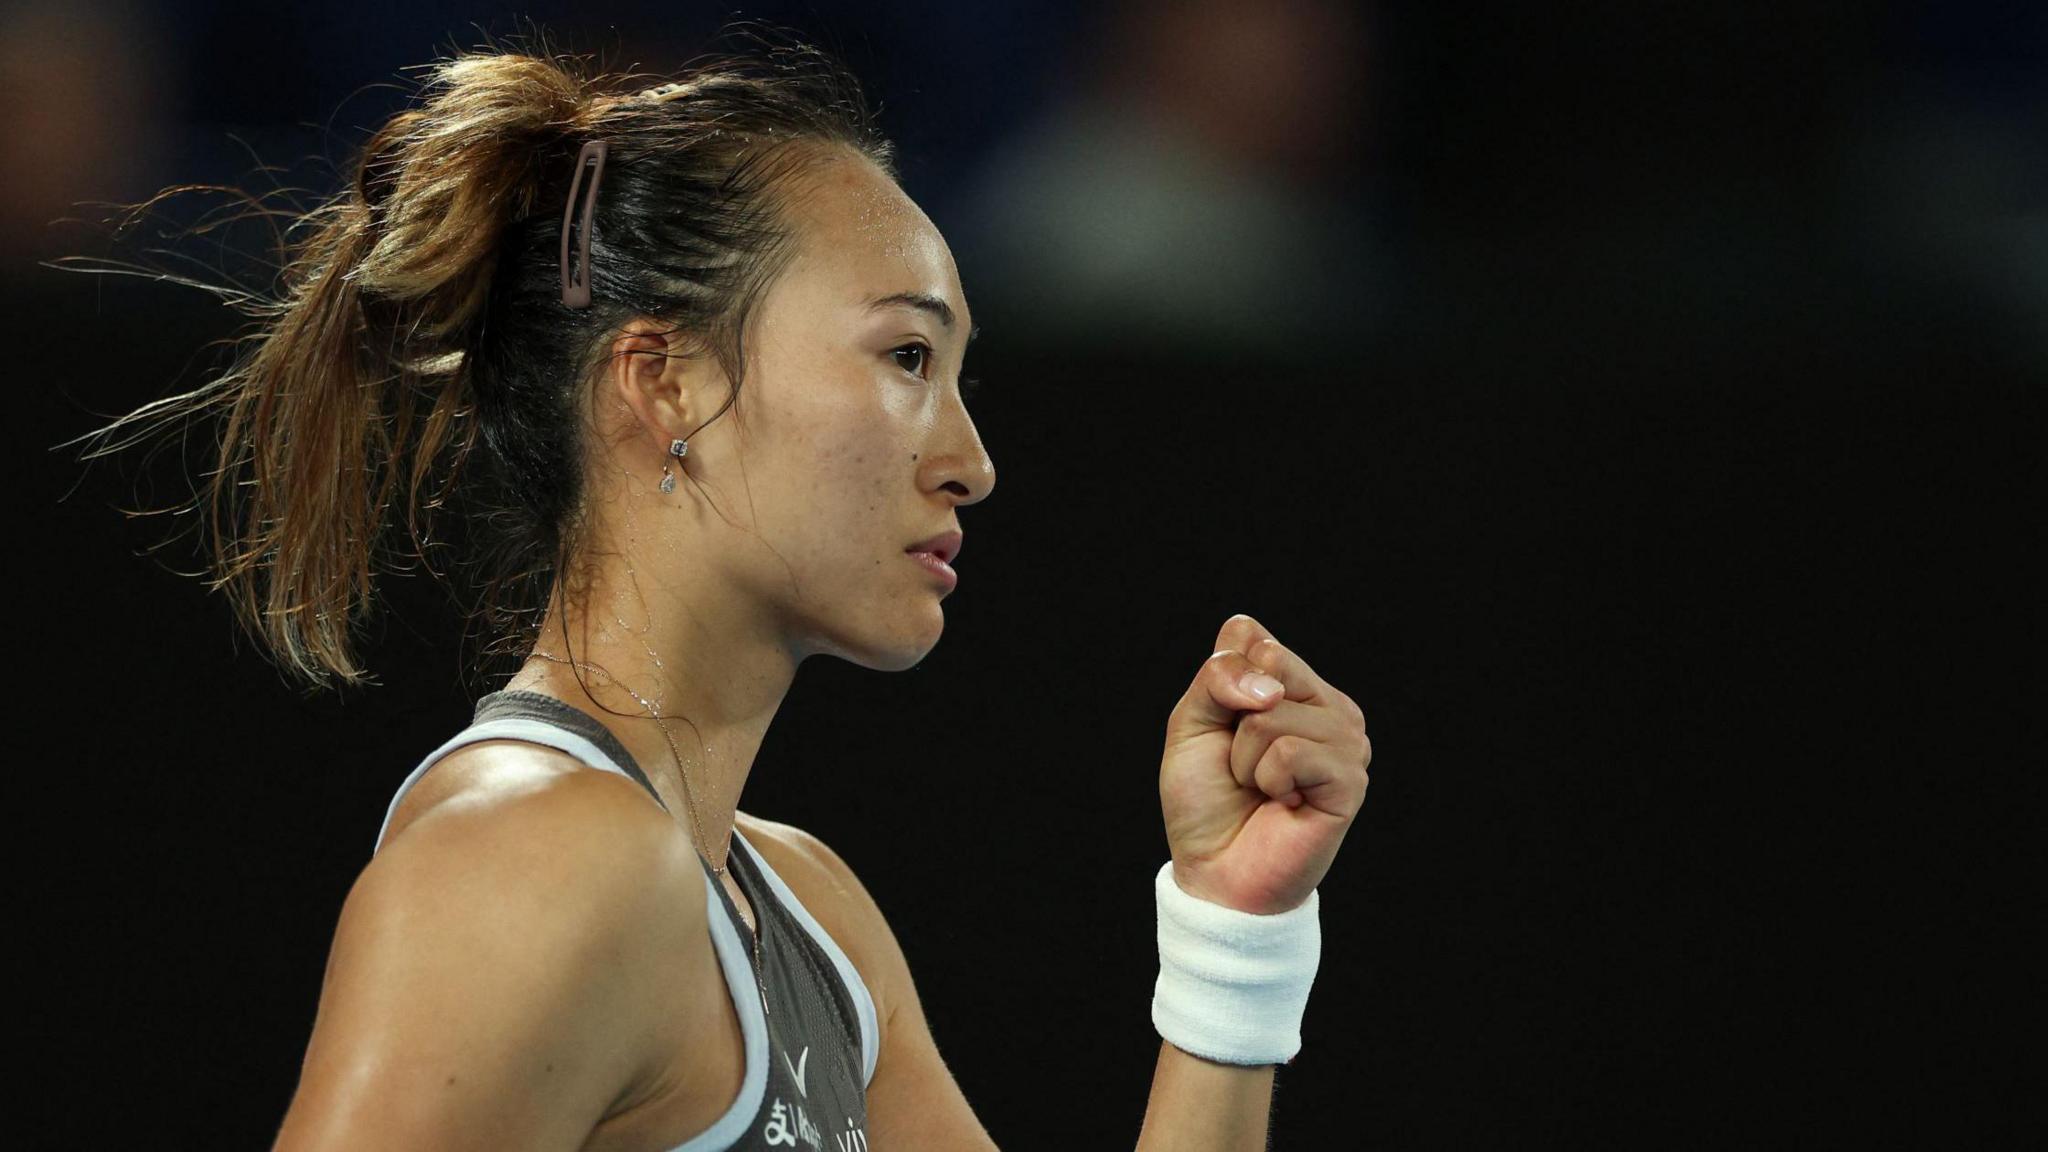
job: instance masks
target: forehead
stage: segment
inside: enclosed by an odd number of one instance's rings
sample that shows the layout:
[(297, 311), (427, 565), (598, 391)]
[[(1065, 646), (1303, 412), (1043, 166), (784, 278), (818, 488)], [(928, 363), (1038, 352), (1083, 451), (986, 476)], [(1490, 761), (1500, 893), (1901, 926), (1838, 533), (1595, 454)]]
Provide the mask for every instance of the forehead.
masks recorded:
[(965, 315), (966, 308), (953, 257), (939, 231), (922, 210), (882, 171), (864, 158), (851, 154), (822, 161), (804, 182), (790, 209), (800, 235), (799, 249), (789, 271), (851, 308), (874, 296), (897, 293), (928, 293), (950, 302), (956, 314)]

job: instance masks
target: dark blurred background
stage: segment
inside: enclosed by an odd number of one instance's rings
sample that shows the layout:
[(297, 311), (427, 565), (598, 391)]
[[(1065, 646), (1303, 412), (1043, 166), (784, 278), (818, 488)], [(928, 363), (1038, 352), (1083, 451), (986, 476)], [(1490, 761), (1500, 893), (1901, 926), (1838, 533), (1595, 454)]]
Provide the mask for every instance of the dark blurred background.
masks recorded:
[[(886, 676), (826, 659), (805, 666), (761, 754), (744, 807), (816, 831), (861, 873), (903, 941), (943, 1053), (1005, 1148), (1123, 1148), (1135, 1141), (1154, 1055), (1151, 873), (1166, 856), (1155, 787), (1163, 722), (1229, 614), (1249, 611), (1365, 707), (1376, 751), (1368, 806), (1323, 888), (1325, 951), (1299, 1058), (1278, 1076), (1276, 1148), (1833, 1143), (1851, 1131), (1944, 1142), (2020, 1100), (2021, 1067), (1991, 1058), (2019, 1029), (2005, 976), (2041, 903), (2016, 877), (2041, 851), (1999, 818), (2039, 736), (2038, 574), (2016, 545), (2040, 533), (2037, 391), (2048, 356), (2048, 7), (1966, 2), (1450, 5), (1245, 2), (697, 5), (619, 1), (520, 7), (564, 46), (634, 68), (676, 68), (731, 14), (793, 26), (849, 60), (879, 99), (909, 190), (950, 237), (983, 335), (968, 363), (999, 488), (962, 518), (971, 540), (943, 642), (917, 670)], [(470, 716), (460, 620), (431, 583), (388, 579), (368, 691), (308, 700), (285, 684), (193, 578), (197, 552), (147, 549), (175, 527), (113, 510), (183, 497), (205, 446), (83, 467), (58, 443), (205, 377), (239, 318), (190, 285), (54, 266), (82, 255), (261, 288), (264, 227), (175, 233), (228, 201), (193, 193), (118, 238), (101, 221), (172, 183), (217, 183), (315, 201), (368, 132), (404, 103), (411, 67), (527, 26), (483, 4), (12, 3), (0, 7), (0, 281), (24, 419), (9, 422), (10, 509), (22, 532), (19, 659), (13, 936), (30, 961), (15, 1049), (34, 1067), (12, 1146), (268, 1147), (294, 1090), (337, 914), (401, 778)]]

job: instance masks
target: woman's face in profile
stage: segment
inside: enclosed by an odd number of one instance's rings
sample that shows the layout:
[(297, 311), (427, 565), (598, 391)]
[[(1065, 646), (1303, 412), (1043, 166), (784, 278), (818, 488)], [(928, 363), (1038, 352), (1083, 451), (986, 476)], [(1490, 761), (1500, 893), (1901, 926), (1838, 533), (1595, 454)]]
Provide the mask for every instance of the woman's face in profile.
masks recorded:
[(951, 252), (931, 221), (883, 172), (851, 152), (822, 162), (797, 184), (788, 210), (796, 230), (796, 254), (762, 299), (749, 325), (743, 449), (736, 463), (738, 486), (720, 484), (719, 505), (759, 535), (730, 576), (753, 584), (752, 593), (780, 614), (779, 630), (800, 656), (826, 651), (867, 667), (890, 670), (913, 666), (937, 643), (948, 585), (905, 549), (963, 525), (955, 508), (987, 497), (995, 472), (960, 395), (959, 380), (972, 323)]

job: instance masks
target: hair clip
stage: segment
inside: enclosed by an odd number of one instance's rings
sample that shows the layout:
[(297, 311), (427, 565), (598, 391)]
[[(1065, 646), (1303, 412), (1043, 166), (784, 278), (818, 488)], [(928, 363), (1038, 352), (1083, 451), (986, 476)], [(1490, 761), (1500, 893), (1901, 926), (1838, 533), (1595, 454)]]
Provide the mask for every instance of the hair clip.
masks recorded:
[[(586, 142), (579, 154), (563, 217), (561, 245), (561, 286), (563, 304), (574, 309), (587, 308), (591, 302), (590, 283), (590, 235), (596, 196), (607, 153), (607, 143), (601, 140)], [(570, 229), (586, 167), (594, 159), (595, 165), (584, 193), (577, 248), (578, 258), (573, 269), (570, 258)]]

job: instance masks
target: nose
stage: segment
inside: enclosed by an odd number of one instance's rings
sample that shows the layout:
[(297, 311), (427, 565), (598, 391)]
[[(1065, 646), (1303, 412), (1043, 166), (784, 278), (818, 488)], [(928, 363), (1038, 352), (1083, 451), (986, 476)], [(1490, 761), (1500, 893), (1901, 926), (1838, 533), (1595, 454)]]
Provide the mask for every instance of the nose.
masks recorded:
[(960, 495), (956, 503), (960, 505), (971, 505), (985, 499), (992, 490), (995, 482), (995, 471), (992, 461), (985, 452), (976, 452), (969, 466), (962, 469), (960, 475), (947, 481), (946, 487)]
[(956, 506), (975, 504), (986, 498), (993, 489), (996, 477), (994, 464), (969, 420), (966, 424), (966, 445), (958, 451), (926, 456), (926, 478), (929, 486), (948, 492)]

